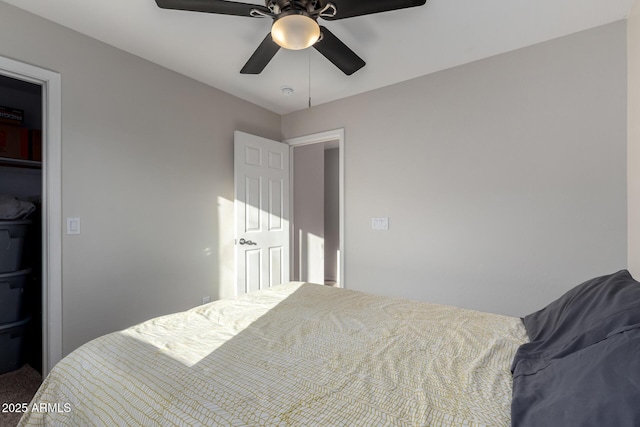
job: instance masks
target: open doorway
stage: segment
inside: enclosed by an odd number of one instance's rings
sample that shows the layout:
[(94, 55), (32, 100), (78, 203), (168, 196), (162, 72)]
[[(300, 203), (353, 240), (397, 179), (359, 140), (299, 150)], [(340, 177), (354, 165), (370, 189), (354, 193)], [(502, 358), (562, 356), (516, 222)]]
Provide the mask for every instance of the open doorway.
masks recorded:
[[(34, 186), (39, 186), (40, 215), (32, 220), (36, 222), (33, 241), (30, 248), (38, 253), (31, 255), (30, 263), (39, 265), (33, 266), (32, 271), (37, 271), (37, 290), (39, 307), (32, 307), (32, 311), (42, 318), (34, 328), (41, 336), (39, 342), (32, 342), (31, 347), (33, 363), (40, 365), (42, 376), (46, 376), (50, 370), (62, 357), (62, 294), (61, 213), (61, 82), (60, 75), (55, 72), (0, 56), (0, 75), (11, 88), (4, 91), (14, 90), (16, 87), (25, 89), (36, 99), (29, 101), (29, 105), (35, 102), (40, 104), (40, 116), (33, 125), (41, 130), (41, 159), (37, 168), (33, 160), (5, 160), (10, 164), (11, 174), (15, 174), (17, 169), (23, 169), (22, 175), (31, 176), (31, 181), (38, 181)], [(24, 169), (34, 169), (25, 173)], [(32, 192), (24, 189), (19, 191)]]
[(292, 280), (324, 284), (343, 287), (344, 263), (343, 239), (344, 233), (343, 220), (344, 214), (343, 181), (344, 159), (343, 161), (344, 139), (343, 129), (291, 139), (286, 141), (291, 147), (291, 217), (292, 221), (291, 238), (291, 276)]
[(0, 332), (5, 338), (2, 353), (4, 362), (0, 367), (0, 373), (18, 369), (25, 363), (42, 374), (42, 232), (41, 228), (42, 206), (42, 95), (40, 85), (0, 75), (0, 237), (2, 244), (0, 251), (0, 292), (3, 311), (0, 315)]

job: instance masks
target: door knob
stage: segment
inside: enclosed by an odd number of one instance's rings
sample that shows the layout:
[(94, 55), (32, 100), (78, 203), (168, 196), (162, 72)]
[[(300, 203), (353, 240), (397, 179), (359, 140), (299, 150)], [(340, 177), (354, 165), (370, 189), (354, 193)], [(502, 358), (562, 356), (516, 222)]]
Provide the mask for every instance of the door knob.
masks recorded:
[(242, 237), (239, 241), (239, 244), (242, 245), (257, 245), (257, 243), (250, 240), (246, 240), (243, 238)]

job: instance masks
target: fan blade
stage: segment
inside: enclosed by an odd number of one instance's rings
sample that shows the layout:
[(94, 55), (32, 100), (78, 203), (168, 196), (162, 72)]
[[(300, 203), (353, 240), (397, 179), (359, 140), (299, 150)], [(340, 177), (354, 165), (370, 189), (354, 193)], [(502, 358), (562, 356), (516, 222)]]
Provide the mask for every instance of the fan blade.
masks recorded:
[(313, 45), (315, 49), (323, 55), (337, 67), (347, 75), (350, 75), (357, 71), (365, 65), (364, 61), (325, 27), (320, 26), (322, 36), (321, 40), (317, 42)]
[(204, 12), (218, 14), (245, 16), (251, 17), (251, 10), (256, 10), (271, 14), (270, 10), (264, 6), (252, 4), (234, 2), (223, 0), (156, 0), (158, 7), (165, 9), (183, 10), (187, 11)]
[(279, 50), (280, 46), (273, 41), (270, 32), (264, 39), (249, 59), (240, 72), (242, 74), (260, 74), (273, 57)]
[(323, 16), (323, 19), (330, 20), (335, 20), (358, 16), (378, 13), (400, 9), (421, 6), (425, 4), (427, 0), (368, 0), (364, 1), (360, 0), (321, 0), (321, 7), (323, 7), (328, 3), (334, 3), (336, 10), (336, 14), (332, 17), (327, 17)]

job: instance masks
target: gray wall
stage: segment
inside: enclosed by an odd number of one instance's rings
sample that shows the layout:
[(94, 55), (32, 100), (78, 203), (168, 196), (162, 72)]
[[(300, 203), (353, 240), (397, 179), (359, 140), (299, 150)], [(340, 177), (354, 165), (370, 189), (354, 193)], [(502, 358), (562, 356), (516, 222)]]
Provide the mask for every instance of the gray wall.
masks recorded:
[(62, 217), (77, 216), (82, 218), (82, 235), (63, 237), (63, 350), (66, 354), (81, 344), (104, 333), (120, 329), (155, 316), (194, 307), (206, 294), (216, 298), (233, 294), (233, 133), (235, 129), (280, 140), (280, 117), (273, 113), (55, 24), (0, 2), (0, 55), (60, 72), (62, 82)]
[(628, 265), (629, 269), (636, 279), (640, 279), (640, 1), (636, 1), (627, 22), (628, 78), (628, 114), (627, 118), (628, 138), (628, 153), (627, 157), (628, 175), (628, 240), (629, 249), (628, 258)]
[[(345, 260), (346, 288), (414, 298), (518, 316), (539, 308), (580, 281), (627, 266), (626, 137), (626, 23), (622, 21), (284, 116), (282, 122), (283, 137), (290, 138), (337, 128), (345, 128)], [(390, 217), (390, 230), (383, 232), (371, 230), (371, 217)]]
[(294, 177), (293, 181), (294, 193), (293, 201), (294, 205), (293, 221), (294, 225), (294, 273), (293, 280), (304, 281), (323, 284), (325, 280), (324, 269), (324, 202), (325, 198), (324, 185), (324, 144), (311, 144), (294, 147)]

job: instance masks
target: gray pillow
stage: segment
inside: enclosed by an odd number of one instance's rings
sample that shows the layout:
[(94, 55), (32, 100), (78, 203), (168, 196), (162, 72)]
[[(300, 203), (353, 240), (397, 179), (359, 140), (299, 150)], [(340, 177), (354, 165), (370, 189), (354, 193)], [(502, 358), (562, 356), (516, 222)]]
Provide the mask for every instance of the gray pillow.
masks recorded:
[(640, 323), (611, 333), (604, 339), (585, 348), (561, 357), (537, 360), (537, 366), (532, 370), (524, 370), (525, 364), (519, 364), (513, 377), (513, 398), (511, 408), (511, 426), (516, 427), (565, 427), (570, 426), (591, 427), (613, 426), (620, 427), (640, 427)]
[(512, 366), (513, 377), (512, 426), (640, 426), (640, 324), (640, 283), (634, 280), (626, 269), (616, 273), (587, 281), (569, 291), (546, 307), (522, 318), (531, 341), (520, 346), (514, 358)]
[(518, 350), (519, 356), (531, 358), (542, 357), (546, 354), (554, 354), (562, 350), (569, 352), (576, 351), (596, 342), (618, 328), (640, 322), (640, 283), (634, 280), (628, 270), (622, 270), (613, 274), (595, 278), (578, 285), (544, 308), (522, 318), (531, 342), (524, 345)]

